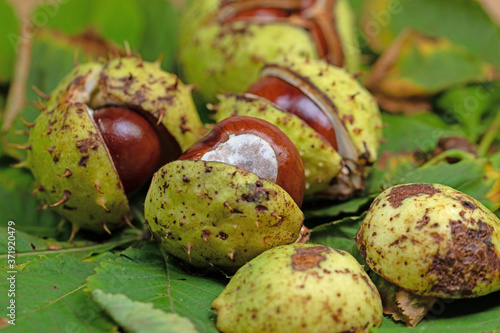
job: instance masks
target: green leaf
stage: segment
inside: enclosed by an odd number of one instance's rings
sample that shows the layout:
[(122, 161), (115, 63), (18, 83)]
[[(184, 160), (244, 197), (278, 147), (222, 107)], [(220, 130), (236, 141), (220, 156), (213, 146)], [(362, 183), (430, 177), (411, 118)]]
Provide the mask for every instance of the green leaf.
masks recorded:
[(364, 264), (364, 260), (361, 256), (358, 249), (354, 238), (364, 218), (364, 215), (357, 217), (349, 217), (323, 225), (311, 229), (310, 243), (319, 244), (346, 251), (353, 255), (360, 263)]
[(50, 16), (47, 26), (58, 29), (69, 34), (76, 34), (81, 33), (88, 29), (93, 29), (99, 35), (119, 45), (124, 45), (125, 41), (129, 43), (131, 48), (141, 54), (144, 60), (153, 61), (163, 54), (162, 67), (169, 72), (174, 70), (174, 60), (176, 52), (176, 37), (178, 26), (178, 13), (171, 1), (157, 0), (142, 1), (138, 0), (113, 0), (109, 1), (89, 0), (71, 0), (56, 6), (51, 4), (40, 6), (37, 12)]
[(379, 52), (387, 47), (402, 30), (409, 28), (413, 28), (433, 36), (446, 38), (453, 42), (466, 48), (477, 57), (500, 68), (500, 27), (493, 22), (485, 12), (478, 1), (468, 0), (443, 0), (439, 1), (429, 0), (422, 0), (418, 1), (406, 0), (395, 1), (389, 0), (364, 1), (365, 4), (362, 23), (366, 35), (370, 40), (370, 45)]
[(0, 0), (0, 13), (2, 13), (2, 18), (0, 21), (0, 39), (0, 64), (3, 64), (0, 67), (0, 83), (5, 83), (11, 80), (12, 77), (17, 47), (17, 44), (20, 40), (19, 22), (10, 4), (5, 0)]
[(450, 89), (445, 92), (436, 100), (436, 104), (442, 113), (442, 117), (451, 121), (458, 121), (463, 129), (466, 136), (471, 142), (476, 142), (485, 131), (491, 122), (486, 119), (489, 113), (493, 114), (497, 112), (496, 108), (500, 99), (500, 83), (496, 82), (465, 86), (457, 86)]
[[(131, 231), (126, 235), (123, 236), (119, 235), (110, 240), (103, 243), (92, 242), (87, 240), (68, 242), (60, 242), (54, 239), (45, 239), (38, 237), (16, 230), (15, 235), (16, 263), (20, 264), (41, 256), (51, 257), (56, 256), (61, 254), (70, 255), (80, 259), (84, 259), (96, 254), (98, 254), (139, 241), (141, 236), (141, 231)], [(0, 261), (8, 258), (7, 252), (8, 244), (7, 237), (0, 238)], [(7, 235), (7, 231), (13, 229), (7, 229), (7, 227), (0, 227), (0, 234)]]
[(62, 233), (57, 228), (60, 221), (60, 217), (50, 210), (41, 210), (37, 209), (40, 203), (30, 192), (37, 187), (33, 184), (33, 178), (27, 170), (10, 167), (6, 158), (0, 161), (0, 216), (3, 222), (12, 221), (16, 222), (16, 230), (30, 233), (39, 236), (47, 236), (54, 237)]
[(465, 136), (460, 127), (448, 124), (441, 119), (438, 115), (431, 113), (423, 113), (412, 115), (396, 115), (383, 113), (382, 118), (385, 125), (384, 130), (384, 141), (380, 149), (381, 152), (389, 151), (392, 152), (408, 152), (418, 150), (425, 152), (429, 151), (435, 148), (439, 139), (443, 137), (452, 136)]
[(173, 1), (155, 0), (140, 1), (140, 9), (144, 18), (144, 31), (141, 39), (141, 43), (138, 46), (138, 51), (142, 56), (144, 60), (154, 61), (161, 55), (163, 56), (162, 63), (162, 68), (167, 71), (171, 72), (175, 72), (175, 60), (177, 52), (177, 38), (179, 14), (173, 5)]
[[(22, 265), (16, 268), (17, 273), (11, 273), (12, 269), (4, 267), (0, 271), (0, 289), (5, 293), (11, 286), (11, 280), (6, 279), (15, 276), (15, 295), (11, 299), (15, 299), (15, 326), (9, 325), (5, 331), (20, 332), (108, 332), (113, 330), (114, 326), (98, 306), (83, 290), (87, 284), (86, 279), (94, 270), (99, 262), (86, 262), (70, 256), (61, 255), (53, 258), (44, 257)], [(0, 320), (11, 319), (6, 317), (6, 310), (0, 314)], [(2, 300), (7, 300), (6, 296), (2, 296)]]
[(218, 332), (215, 328), (215, 316), (211, 309), (211, 303), (222, 291), (228, 280), (220, 278), (193, 276), (176, 266), (172, 258), (164, 259), (156, 243), (147, 243), (140, 249), (130, 248), (123, 252), (116, 261), (103, 261), (96, 270), (96, 274), (89, 278), (88, 291), (100, 289), (109, 294), (123, 294), (133, 301), (152, 303), (155, 309), (161, 310), (167, 313), (174, 313), (191, 320), (199, 332)]
[(113, 319), (121, 327), (128, 332), (146, 332), (151, 333), (158, 332), (165, 332), (168, 327), (168, 332), (175, 333), (186, 333), (197, 332), (196, 328), (189, 320), (176, 314), (165, 312), (154, 308), (152, 304), (133, 301), (122, 294), (112, 294), (106, 293), (99, 289), (96, 289), (91, 292), (93, 298)]
[(351, 215), (356, 213), (360, 213), (362, 209), (366, 209), (370, 205), (371, 201), (375, 198), (376, 194), (372, 194), (364, 197), (353, 198), (341, 203), (321, 208), (311, 209), (304, 209), (305, 218), (308, 220), (319, 217), (329, 217), (333, 218), (342, 214), (347, 214)]
[(390, 98), (397, 99), (411, 98), (418, 96), (423, 97), (435, 94), (455, 85), (463, 83), (490, 81), (495, 77), (495, 68), (463, 46), (452, 42), (445, 38), (430, 37), (414, 30), (404, 30), (382, 55), (374, 66), (370, 76), (365, 83), (372, 91)]

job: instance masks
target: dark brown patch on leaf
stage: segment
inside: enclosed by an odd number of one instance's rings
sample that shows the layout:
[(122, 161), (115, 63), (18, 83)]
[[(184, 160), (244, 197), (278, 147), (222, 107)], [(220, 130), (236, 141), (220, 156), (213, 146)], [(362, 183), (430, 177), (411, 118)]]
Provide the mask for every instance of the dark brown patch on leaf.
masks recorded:
[(489, 284), (494, 276), (498, 279), (498, 273), (500, 270), (500, 260), (491, 241), (491, 236), (494, 228), (479, 220), (476, 224), (477, 230), (470, 229), (461, 221), (450, 221), (451, 236), (452, 240), (446, 253), (436, 255), (428, 273), (437, 276), (436, 284), (432, 287), (430, 291), (436, 293), (450, 296), (469, 297), (475, 296), (474, 288), (480, 283)]
[(315, 247), (299, 248), (295, 249), (296, 253), (291, 256), (292, 262), (292, 269), (296, 271), (305, 271), (314, 267), (318, 267), (321, 262), (327, 260), (323, 253), (330, 253), (331, 251), (328, 247), (324, 246), (313, 246)]
[(434, 187), (430, 184), (418, 183), (416, 184), (411, 184), (398, 186), (391, 189), (388, 199), (388, 201), (394, 209), (400, 206), (404, 200), (410, 197), (415, 196), (422, 194), (432, 195), (441, 192)]
[(219, 231), (219, 236), (221, 240), (226, 240), (228, 238), (228, 234), (225, 233), (221, 231), (220, 233)]

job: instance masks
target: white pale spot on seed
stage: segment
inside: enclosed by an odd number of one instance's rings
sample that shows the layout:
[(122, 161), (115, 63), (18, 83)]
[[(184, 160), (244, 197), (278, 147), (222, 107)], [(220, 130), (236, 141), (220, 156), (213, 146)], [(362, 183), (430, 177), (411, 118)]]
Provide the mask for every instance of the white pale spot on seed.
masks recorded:
[(208, 161), (222, 162), (242, 168), (272, 182), (276, 182), (278, 171), (278, 164), (276, 155), (273, 149), (269, 143), (261, 138), (253, 134), (244, 134), (236, 135), (232, 134), (227, 141), (220, 144), (214, 149), (204, 154), (201, 160)]

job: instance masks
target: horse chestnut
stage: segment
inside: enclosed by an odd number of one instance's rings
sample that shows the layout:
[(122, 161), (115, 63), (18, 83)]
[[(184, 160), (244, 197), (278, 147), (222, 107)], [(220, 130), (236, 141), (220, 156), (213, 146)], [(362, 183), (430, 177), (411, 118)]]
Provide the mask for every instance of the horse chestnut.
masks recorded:
[(357, 72), (359, 65), (359, 50), (355, 33), (353, 16), (348, 1), (344, 0), (310, 1), (285, 0), (277, 1), (251, 0), (201, 0), (191, 3), (182, 16), (182, 33), (180, 37), (179, 57), (180, 69), (186, 81), (197, 83), (202, 99), (206, 101), (213, 101), (217, 93), (223, 91), (227, 93), (239, 93), (245, 91), (258, 77), (260, 70), (265, 63), (273, 61), (280, 55), (295, 56), (305, 59), (324, 59), (333, 64), (341, 67), (346, 66), (351, 72)]
[(189, 146), (205, 133), (191, 98), (190, 89), (182, 84), (176, 76), (162, 71), (157, 63), (150, 63), (131, 57), (113, 59), (105, 64), (95, 62), (79, 65), (63, 79), (52, 93), (30, 131), (26, 164), (31, 170), (48, 207), (53, 207), (73, 225), (72, 237), (80, 228), (102, 233), (129, 223), (130, 213), (127, 195), (147, 180), (163, 164), (176, 158)]
[(254, 173), (260, 177), (275, 183), (284, 189), (292, 197), (300, 208), (304, 194), (305, 183), (304, 178), (304, 170), (301, 158), (295, 146), (285, 134), (274, 125), (266, 121), (256, 118), (239, 116), (227, 118), (214, 126), (210, 133), (196, 143), (180, 156), (178, 160), (193, 160), (216, 161), (230, 164)]
[(231, 117), (215, 125), (211, 132), (192, 146), (176, 161), (167, 164), (155, 173), (145, 201), (145, 218), (153, 236), (168, 253), (196, 268), (216, 267), (230, 274), (260, 253), (277, 246), (302, 241), (305, 233), (303, 223), (304, 216), (299, 207), (304, 191), (304, 171), (298, 151), (290, 140), (275, 126), (263, 120), (249, 117)]

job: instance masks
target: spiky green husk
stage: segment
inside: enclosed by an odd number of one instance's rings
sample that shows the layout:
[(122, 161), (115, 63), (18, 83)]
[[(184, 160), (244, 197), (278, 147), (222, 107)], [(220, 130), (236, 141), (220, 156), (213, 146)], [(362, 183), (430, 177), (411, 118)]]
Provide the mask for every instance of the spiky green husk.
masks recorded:
[(159, 119), (179, 144), (183, 152), (205, 133), (191, 96), (191, 88), (186, 86), (173, 74), (162, 71), (159, 62), (152, 63), (143, 61), (138, 58), (130, 57), (128, 58), (119, 58), (112, 60), (105, 66), (100, 74), (98, 86), (99, 92), (94, 98), (94, 105), (117, 104), (138, 107)]
[[(285, 22), (275, 23), (251, 23), (238, 21), (222, 25), (217, 19), (216, 12), (220, 5), (221, 0), (192, 1), (182, 17), (183, 27), (180, 38), (179, 59), (182, 75), (185, 81), (197, 84), (203, 101), (215, 102), (216, 94), (223, 92), (228, 93), (240, 93), (245, 91), (258, 77), (260, 70), (264, 64), (284, 55), (295, 56), (306, 59), (318, 59), (318, 54), (315, 44), (308, 32), (304, 28), (295, 26)], [(346, 64), (351, 71), (359, 71), (359, 49), (355, 33), (350, 6), (346, 0), (339, 0), (335, 8), (338, 29), (343, 46), (346, 50)]]
[(81, 228), (103, 233), (106, 227), (112, 229), (125, 224), (124, 218), (128, 218), (129, 212), (128, 202), (102, 137), (90, 116), (85, 101), (88, 96), (85, 91), (85, 84), (96, 81), (102, 66), (98, 64), (88, 64), (80, 67), (63, 80), (66, 89), (58, 87), (44, 112), (36, 119), (35, 126), (31, 129), (29, 141), (33, 147), (28, 153), (27, 162), (49, 205), (53, 205), (60, 214), (72, 222), (74, 229)]
[(308, 244), (292, 244), (274, 248), (263, 253), (238, 270), (224, 290), (211, 305), (217, 312), (217, 328), (223, 332), (367, 332), (373, 327), (379, 326), (382, 320), (382, 306), (380, 297), (374, 285), (357, 261), (349, 253), (320, 245)]
[(317, 88), (317, 91), (329, 98), (337, 110), (336, 115), (343, 124), (356, 148), (360, 161), (371, 164), (377, 159), (378, 151), (382, 137), (382, 120), (378, 105), (375, 99), (352, 75), (341, 68), (333, 66), (322, 60), (313, 60), (305, 61), (290, 57), (286, 57), (278, 60), (278, 66), (286, 68), (302, 77), (305, 82), (309, 82)]
[(280, 245), (292, 243), (298, 239), (304, 216), (291, 197), (279, 186), (242, 169), (224, 163), (182, 160), (169, 163), (160, 169), (154, 176), (145, 203), (145, 217), (153, 235), (167, 252), (193, 266), (203, 268), (214, 266), (231, 274), (247, 262), (264, 251)]
[(116, 105), (128, 107), (138, 110), (157, 123), (163, 123), (182, 148), (186, 149), (203, 134), (204, 130), (189, 93), (190, 89), (184, 86), (175, 75), (163, 72), (157, 63), (149, 63), (133, 57), (115, 59), (106, 64), (94, 62), (77, 66), (73, 71), (63, 78), (51, 95), (30, 133), (29, 140), (30, 148), (25, 165), (30, 168), (48, 205), (55, 208), (59, 213), (73, 224), (73, 230), (85, 229), (100, 233), (125, 225), (130, 217), (129, 205), (121, 183), (103, 139), (92, 118), (92, 109), (108, 105)]
[(473, 198), (452, 188), (438, 184), (406, 184), (392, 187), (381, 193), (373, 202), (357, 234), (357, 242), (361, 253), (372, 270), (389, 281), (417, 295), (450, 298), (474, 297), (500, 290), (500, 220), (479, 202)]
[(341, 169), (341, 158), (334, 148), (326, 142), (323, 138), (301, 119), (295, 115), (286, 112), (266, 100), (248, 94), (246, 95), (227, 95), (219, 97), (220, 103), (218, 104), (214, 119), (218, 122), (231, 116), (249, 116), (263, 119), (270, 122), (275, 125), (287, 135), (297, 148), (301, 157), (304, 166), (306, 186), (305, 196), (309, 197), (329, 186), (329, 182), (337, 176)]

